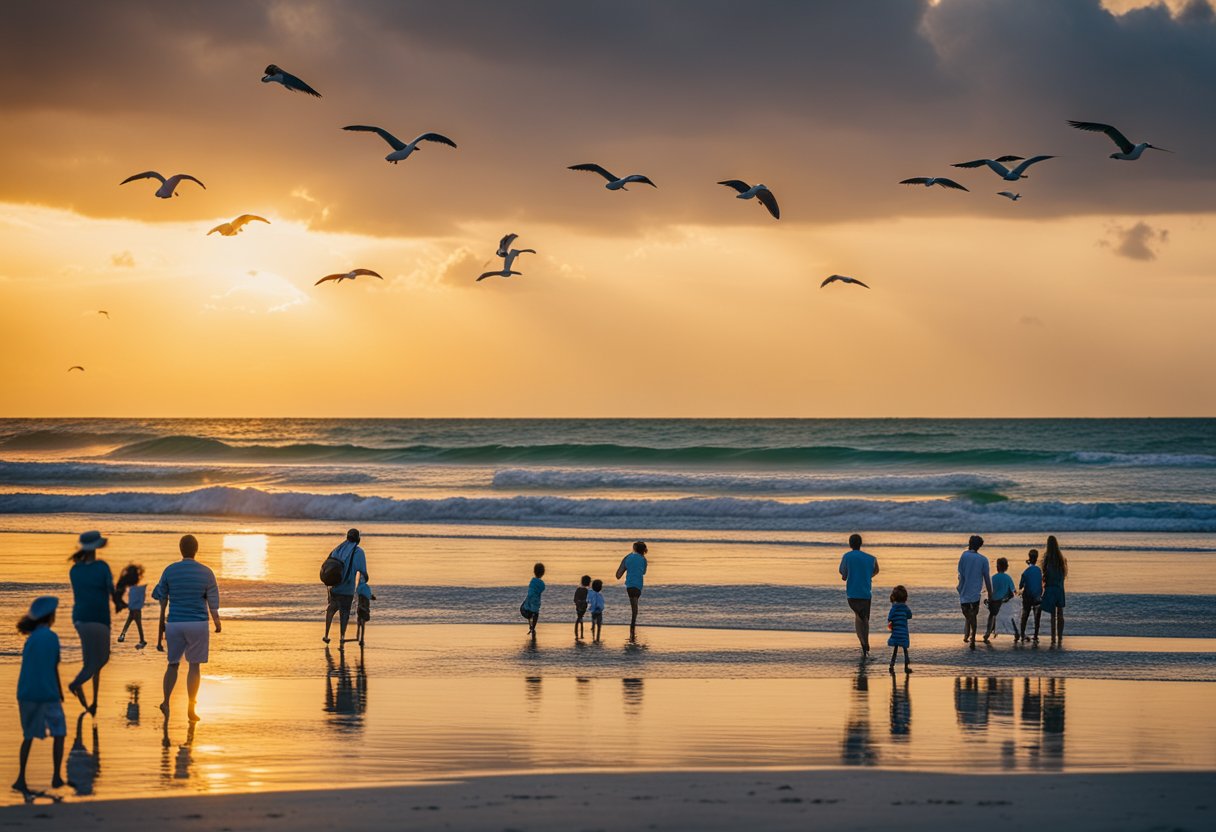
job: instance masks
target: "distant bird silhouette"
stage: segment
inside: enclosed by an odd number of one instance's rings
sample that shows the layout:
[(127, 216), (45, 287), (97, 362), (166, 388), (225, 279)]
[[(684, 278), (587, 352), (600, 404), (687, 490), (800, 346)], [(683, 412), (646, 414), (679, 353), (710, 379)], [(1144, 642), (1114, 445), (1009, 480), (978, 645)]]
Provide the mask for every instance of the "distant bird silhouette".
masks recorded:
[(353, 280), (360, 276), (370, 276), (383, 279), (381, 275), (374, 271), (367, 269), (357, 268), (345, 273), (340, 273), (328, 275), (317, 281), (314, 285), (318, 285), (328, 281), (335, 281), (339, 283), (345, 280)]
[(864, 288), (870, 288), (867, 284), (854, 278), (837, 274), (833, 274), (827, 278), (821, 283), (820, 288), (826, 287), (828, 285), (835, 282), (840, 282), (859, 285)]
[(1001, 191), (996, 194), (1006, 198), (1012, 201), (1017, 201), (1021, 198), (1021, 194), (1008, 191)]
[(999, 160), (987, 159), (980, 159), (962, 163), (955, 163), (953, 167), (964, 168), (975, 168), (984, 166), (988, 167), (1004, 180), (1011, 181), (1027, 178), (1024, 172), (1032, 165), (1056, 157), (1049, 155), (1039, 155), (1024, 160), (1012, 169), (1006, 168)]
[(928, 187), (936, 185), (946, 188), (968, 191), (969, 189), (948, 178), (942, 177), (915, 177), (901, 180), (899, 184), (913, 185), (918, 184)]
[(375, 126), (359, 125), (351, 125), (341, 128), (346, 131), (367, 132), (373, 132), (377, 134), (389, 144), (394, 150), (384, 158), (387, 161), (394, 164), (406, 159), (414, 152), (419, 149), (419, 142), (432, 142), (446, 145), (453, 148), (457, 147), (455, 142), (439, 133), (429, 132), (421, 134), (407, 144), (403, 142), (384, 129)]
[(483, 272), (476, 280), (477, 283), (486, 278), (494, 276), (508, 277), (514, 275), (522, 275), (522, 272), (512, 270), (513, 265), (518, 256), (524, 253), (537, 253), (532, 249), (511, 249), (504, 257), (504, 262), (502, 270)]
[(209, 231), (208, 235), (218, 232), (223, 236), (235, 236), (243, 230), (243, 226), (252, 221), (258, 221), (269, 224), (269, 221), (259, 216), (247, 214), (243, 214), (229, 222), (218, 225)]
[(510, 233), (501, 238), (496, 252), (496, 256), (506, 258), (510, 250), (510, 248), (514, 241), (519, 235), (515, 233)]
[(291, 91), (299, 91), (318, 98), (322, 97), (322, 95), (298, 77), (286, 72), (273, 63), (266, 67), (264, 75), (260, 80), (264, 83), (278, 83)]
[(123, 180), (120, 185), (126, 184), (133, 181), (144, 179), (155, 179), (162, 183), (154, 195), (159, 198), (167, 199), (179, 195), (174, 193), (177, 186), (184, 180), (194, 181), (206, 190), (206, 186), (199, 180), (189, 174), (175, 174), (167, 179), (156, 171), (147, 171), (130, 176)]
[(68, 373), (72, 372), (73, 370), (77, 370), (82, 372), (86, 371), (84, 367), (80, 365), (74, 365), (68, 368)]
[(765, 207), (775, 220), (780, 218), (780, 210), (772, 191), (764, 184), (751, 185), (741, 180), (721, 180), (717, 183), (731, 188), (738, 192), (736, 199), (749, 199), (754, 198)]
[(109, 320), (110, 316), (107, 310), (99, 310), (98, 309), (97, 314), (105, 316)]
[(568, 166), (568, 170), (593, 172), (599, 174), (607, 180), (606, 189), (611, 190), (627, 190), (626, 185), (633, 183), (647, 184), (653, 187), (658, 187), (648, 177), (640, 174), (633, 174), (623, 177), (617, 177), (598, 164), (590, 163)]
[(1069, 120), (1069, 125), (1077, 129), (1090, 132), (1100, 132), (1105, 134), (1120, 148), (1120, 152), (1110, 154), (1110, 158), (1120, 160), (1138, 160), (1145, 149), (1154, 149), (1165, 152), (1174, 152), (1146, 142), (1134, 144), (1121, 132), (1111, 125), (1100, 123)]

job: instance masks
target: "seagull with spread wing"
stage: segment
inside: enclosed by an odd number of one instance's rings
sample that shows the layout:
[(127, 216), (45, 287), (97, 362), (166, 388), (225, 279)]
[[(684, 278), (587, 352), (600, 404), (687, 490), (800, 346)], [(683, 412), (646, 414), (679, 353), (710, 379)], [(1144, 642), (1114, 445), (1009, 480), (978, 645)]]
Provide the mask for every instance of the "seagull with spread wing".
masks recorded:
[(339, 283), (345, 280), (354, 280), (359, 276), (369, 276), (383, 279), (381, 275), (374, 271), (367, 269), (357, 268), (345, 273), (330, 274), (317, 281), (314, 285), (319, 285), (325, 282), (332, 281)]
[(299, 91), (311, 96), (320, 98), (322, 95), (298, 77), (286, 72), (274, 64), (270, 64), (266, 68), (261, 81), (265, 83), (278, 83), (290, 91)]
[(915, 177), (901, 180), (899, 184), (912, 185), (922, 185), (928, 188), (936, 185), (944, 188), (955, 189), (963, 191), (970, 190), (955, 181), (945, 177)]
[(394, 150), (385, 157), (386, 161), (395, 164), (406, 159), (414, 152), (419, 149), (419, 142), (432, 142), (456, 148), (456, 143), (449, 138), (441, 134), (433, 132), (426, 132), (421, 134), (408, 143), (403, 142), (387, 131), (379, 127), (363, 125), (352, 125), (341, 128), (346, 131), (367, 132), (372, 132), (377, 134)]
[(80, 365), (74, 365), (71, 367), (69, 367), (67, 372), (69, 373), (73, 371), (79, 371), (84, 372), (85, 368)]
[(217, 232), (223, 236), (235, 236), (243, 230), (243, 226), (252, 221), (258, 221), (269, 224), (269, 221), (259, 216), (247, 214), (243, 214), (234, 219), (230, 222), (222, 223), (207, 232), (208, 236)]
[(1120, 148), (1120, 152), (1110, 154), (1110, 158), (1120, 160), (1138, 160), (1145, 149), (1153, 149), (1165, 152), (1174, 152), (1146, 142), (1134, 144), (1120, 131), (1111, 125), (1101, 123), (1069, 120), (1069, 125), (1083, 131), (1104, 133)]
[(593, 172), (598, 174), (607, 180), (605, 188), (609, 190), (627, 190), (626, 185), (634, 183), (642, 183), (657, 188), (654, 182), (646, 176), (641, 174), (633, 174), (623, 177), (618, 177), (599, 165), (592, 163), (585, 163), (567, 167), (569, 170)]
[(156, 191), (154, 195), (159, 198), (168, 199), (174, 196), (181, 196), (174, 191), (183, 180), (193, 181), (205, 189), (207, 188), (200, 180), (188, 174), (175, 174), (167, 179), (156, 171), (147, 171), (130, 176), (123, 180), (120, 185), (143, 179), (156, 179), (162, 184)]
[(866, 283), (854, 278), (837, 274), (832, 274), (821, 283), (820, 288), (826, 287), (828, 285), (835, 282), (840, 282), (859, 285), (864, 288), (870, 288)]
[(750, 185), (744, 181), (735, 179), (719, 181), (718, 184), (731, 188), (737, 192), (736, 199), (750, 199), (754, 198), (767, 209), (774, 219), (780, 219), (780, 209), (772, 192), (765, 184)]
[(1009, 191), (1001, 191), (996, 194), (1015, 202), (1021, 199), (1021, 194)]
[(515, 240), (519, 235), (515, 233), (510, 233), (501, 238), (496, 254), (496, 256), (506, 258), (511, 250), (511, 246)]
[(502, 270), (483, 272), (476, 280), (477, 283), (486, 278), (494, 276), (508, 277), (515, 275), (522, 275), (522, 272), (512, 270), (513, 265), (518, 256), (524, 253), (537, 253), (532, 249), (510, 249), (504, 256), (504, 261)]
[(989, 168), (1004, 180), (1011, 181), (1028, 178), (1025, 174), (1026, 169), (1035, 164), (1056, 157), (1051, 155), (1039, 155), (1021, 161), (1017, 166), (1011, 169), (1007, 167), (998, 160), (990, 159), (979, 159), (967, 162), (954, 164), (953, 167), (964, 168), (975, 168), (985, 166)]

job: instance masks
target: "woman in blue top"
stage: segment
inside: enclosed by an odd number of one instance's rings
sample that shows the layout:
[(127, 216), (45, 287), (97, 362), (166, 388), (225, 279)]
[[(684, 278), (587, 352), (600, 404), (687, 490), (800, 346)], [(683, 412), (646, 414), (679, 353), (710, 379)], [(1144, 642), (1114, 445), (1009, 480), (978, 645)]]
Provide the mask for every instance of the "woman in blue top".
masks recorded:
[(912, 672), (907, 652), (910, 641), (908, 621), (912, 617), (912, 613), (907, 604), (908, 594), (905, 586), (899, 585), (894, 588), (890, 597), (892, 604), (888, 616), (888, 624), (891, 634), (888, 640), (888, 646), (894, 647), (888, 672), (894, 673), (895, 661), (901, 647), (904, 651), (904, 669), (906, 673)]
[(534, 568), (534, 577), (530, 580), (526, 597), (520, 608), (520, 613), (529, 623), (529, 634), (535, 636), (541, 605), (541, 596), (545, 589), (545, 584), (542, 578), (545, 572), (545, 567), (543, 563), (535, 563)]
[(625, 577), (625, 585), (631, 608), (630, 636), (634, 636), (635, 632), (640, 597), (644, 586), (644, 576), (647, 570), (648, 562), (646, 556), (648, 549), (647, 545), (642, 541), (638, 541), (633, 544), (632, 551), (623, 558), (616, 572), (616, 578)]
[[(70, 569), (69, 574), (74, 596), (72, 619), (81, 641), (83, 667), (67, 688), (90, 714), (96, 715), (100, 672), (110, 659), (110, 605), (114, 599), (115, 588), (111, 570), (107, 563), (96, 558), (96, 550), (105, 546), (109, 541), (97, 531), (90, 531), (80, 535), (78, 549), (70, 558), (75, 563)], [(83, 684), (92, 679), (93, 703), (89, 704), (84, 697)]]
[(1056, 536), (1048, 536), (1042, 566), (1044, 587), (1041, 602), (1041, 610), (1049, 614), (1052, 644), (1062, 643), (1064, 626), (1063, 610), (1065, 606), (1065, 594), (1064, 585), (1068, 572), (1067, 560), (1062, 554)]

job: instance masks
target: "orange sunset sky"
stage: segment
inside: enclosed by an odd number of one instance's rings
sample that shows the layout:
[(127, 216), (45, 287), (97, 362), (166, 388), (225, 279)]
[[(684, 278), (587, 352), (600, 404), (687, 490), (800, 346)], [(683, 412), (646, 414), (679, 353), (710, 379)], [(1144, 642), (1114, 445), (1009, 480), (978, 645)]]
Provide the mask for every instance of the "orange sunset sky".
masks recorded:
[[(1173, 416), (1216, 414), (1215, 108), (1216, 16), (1208, 2), (1158, 4), (1088, 0), (884, 0), (880, 2), (533, 2), (11, 2), (0, 7), (0, 416)], [(378, 137), (341, 131), (346, 124), (377, 124), (407, 139), (428, 130), (452, 137), (459, 149), (432, 144), (395, 167)], [(1116, 162), (1105, 136), (1069, 129), (1067, 119), (1102, 121), (1175, 152)], [(1056, 154), (1017, 184), (949, 164), (999, 154)], [(505, 232), (540, 253), (517, 263), (524, 276), (475, 282)], [(659, 185), (609, 193), (594, 175), (565, 170), (582, 161), (649, 175)], [(769, 184), (782, 206), (780, 221), (714, 183), (730, 177)], [(154, 199), (155, 182), (117, 183), (147, 169), (198, 176), (169, 200)], [(270, 62), (300, 76), (324, 95), (318, 100), (259, 80)], [(229, 239), (206, 231), (246, 211), (270, 219)], [(916, 175), (953, 176), (970, 193), (897, 185)], [(321, 275), (366, 266), (386, 278), (313, 286)], [(818, 284), (834, 271), (864, 280), (873, 288)], [(995, 195), (1009, 187), (1024, 194), (1016, 204)]]

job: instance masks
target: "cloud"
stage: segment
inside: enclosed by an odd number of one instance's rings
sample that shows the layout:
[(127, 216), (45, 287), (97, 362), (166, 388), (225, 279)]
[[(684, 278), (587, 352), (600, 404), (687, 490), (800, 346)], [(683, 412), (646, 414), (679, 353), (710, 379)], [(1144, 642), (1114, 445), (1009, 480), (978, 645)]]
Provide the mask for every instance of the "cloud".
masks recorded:
[(130, 251), (125, 250), (111, 255), (111, 265), (117, 268), (134, 268), (136, 264), (133, 255)]
[(1137, 261), (1151, 261), (1156, 259), (1157, 253), (1153, 246), (1168, 243), (1169, 230), (1164, 228), (1155, 228), (1143, 221), (1139, 221), (1127, 227), (1115, 225), (1108, 232), (1109, 239), (1099, 241), (1100, 245), (1111, 248), (1115, 255)]

